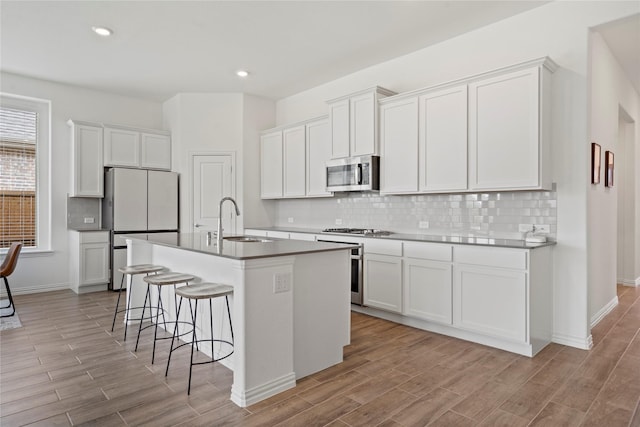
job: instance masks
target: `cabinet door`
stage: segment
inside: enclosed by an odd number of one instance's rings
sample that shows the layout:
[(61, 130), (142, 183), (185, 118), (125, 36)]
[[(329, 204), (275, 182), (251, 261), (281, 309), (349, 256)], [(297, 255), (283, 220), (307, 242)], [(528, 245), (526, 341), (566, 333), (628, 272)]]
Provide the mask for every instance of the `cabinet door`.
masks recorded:
[(420, 171), (420, 191), (454, 191), (467, 189), (467, 85), (421, 95), (420, 100), (420, 153), (419, 157)]
[(80, 253), (81, 260), (80, 265), (80, 286), (107, 283), (109, 282), (109, 243), (88, 243), (81, 244)]
[(418, 188), (418, 98), (410, 98), (382, 105), (380, 109), (381, 147), (381, 185), (380, 192), (385, 193), (397, 193), (416, 192)]
[(135, 131), (123, 129), (104, 127), (104, 158), (105, 166), (115, 166), (136, 167), (140, 167), (140, 133)]
[(410, 316), (446, 324), (452, 324), (452, 265), (449, 263), (408, 258), (404, 262), (404, 314)]
[(178, 174), (174, 172), (151, 170), (147, 172), (148, 176), (147, 197), (147, 226), (148, 230), (178, 230)]
[(147, 230), (147, 171), (139, 169), (114, 168), (110, 171), (113, 175), (113, 229), (116, 231), (142, 231)]
[(402, 313), (402, 261), (400, 257), (372, 254), (364, 254), (364, 283), (363, 302), (365, 306), (370, 306), (397, 313)]
[(304, 125), (283, 130), (283, 193), (284, 197), (304, 197), (306, 189), (306, 146), (305, 138), (306, 130)]
[(278, 131), (273, 133), (267, 134), (261, 136), (261, 198), (281, 198), (283, 195), (283, 164), (282, 141), (282, 132)]
[(518, 342), (527, 342), (528, 296), (526, 271), (521, 271), (461, 264), (457, 264), (454, 269), (453, 318), (454, 325), (461, 328)]
[(540, 163), (539, 138), (539, 70), (536, 68), (512, 73), (474, 83), (469, 86), (470, 136), (470, 185), (473, 190), (500, 189), (523, 189), (540, 187), (539, 172)]
[(71, 196), (78, 197), (95, 197), (100, 198), (104, 196), (104, 191), (103, 146), (103, 131), (102, 127), (85, 125), (72, 125), (72, 134), (73, 163), (72, 176), (73, 185)]
[(142, 133), (141, 136), (141, 168), (171, 170), (171, 141), (170, 136), (158, 134)]
[(341, 101), (336, 102), (329, 105), (331, 145), (332, 158), (342, 158), (350, 156), (350, 145), (349, 141), (350, 137), (350, 109), (349, 98)]
[(307, 196), (329, 196), (333, 193), (326, 191), (326, 162), (331, 159), (331, 147), (329, 129), (329, 121), (325, 119), (308, 123), (306, 127), (306, 142), (307, 146), (306, 161), (306, 181), (307, 185), (306, 192)]
[(350, 119), (349, 123), (350, 131), (350, 155), (355, 156), (377, 154), (376, 123), (377, 125), (377, 107), (376, 96), (374, 92), (370, 92), (350, 98)]

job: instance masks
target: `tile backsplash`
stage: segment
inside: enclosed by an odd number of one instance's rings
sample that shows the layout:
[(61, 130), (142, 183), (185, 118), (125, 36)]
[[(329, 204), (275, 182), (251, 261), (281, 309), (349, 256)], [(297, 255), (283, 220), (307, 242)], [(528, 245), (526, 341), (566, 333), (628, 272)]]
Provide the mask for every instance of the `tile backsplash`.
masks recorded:
[(555, 191), (505, 192), (426, 195), (409, 195), (385, 196), (374, 193), (341, 193), (332, 198), (318, 199), (294, 199), (277, 201), (275, 226), (280, 226), (317, 228), (336, 227), (350, 227), (382, 229), (401, 233), (437, 235), (478, 236), (512, 239), (521, 239), (523, 234), (518, 231), (520, 224), (545, 224), (550, 226), (549, 239), (555, 240), (557, 232), (557, 203)]

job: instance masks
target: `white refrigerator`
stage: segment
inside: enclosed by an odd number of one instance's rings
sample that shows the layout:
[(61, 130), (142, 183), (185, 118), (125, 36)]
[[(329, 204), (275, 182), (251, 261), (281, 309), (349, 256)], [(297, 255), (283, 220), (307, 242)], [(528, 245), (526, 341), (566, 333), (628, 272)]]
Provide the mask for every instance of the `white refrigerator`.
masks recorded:
[(178, 174), (174, 172), (137, 169), (116, 168), (106, 169), (105, 178), (105, 196), (103, 202), (103, 226), (111, 231), (111, 274), (110, 289), (119, 289), (122, 276), (117, 270), (126, 264), (126, 243), (122, 235), (137, 233), (175, 233), (177, 238), (178, 224)]

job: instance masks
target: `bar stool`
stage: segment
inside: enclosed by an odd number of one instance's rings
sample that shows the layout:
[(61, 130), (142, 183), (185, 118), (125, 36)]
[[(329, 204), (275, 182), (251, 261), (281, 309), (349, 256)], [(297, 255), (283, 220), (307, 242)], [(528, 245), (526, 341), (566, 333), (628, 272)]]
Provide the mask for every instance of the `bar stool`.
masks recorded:
[[(162, 287), (166, 286), (173, 285), (175, 292), (177, 284), (183, 283), (188, 285), (195, 277), (188, 274), (173, 272), (159, 274), (147, 276), (142, 279), (148, 283), (147, 292), (143, 309), (142, 317), (144, 318), (144, 314), (148, 299), (149, 303), (149, 309), (152, 310), (151, 302), (150, 285), (155, 285), (157, 288), (157, 306), (156, 310), (152, 356), (152, 364), (154, 363), (155, 357), (156, 342), (160, 339), (169, 339), (169, 337), (157, 338), (159, 316), (162, 312), (164, 326), (166, 331), (166, 323), (174, 323), (174, 321), (166, 322), (165, 317), (165, 311), (162, 299)], [(138, 334), (134, 351), (137, 351), (141, 330), (154, 325), (152, 324), (142, 328), (142, 322), (140, 322)], [(189, 323), (178, 321), (178, 312), (176, 316), (175, 324), (182, 323)], [(177, 306), (177, 298), (174, 293), (174, 306)]]
[[(188, 298), (192, 321), (192, 341), (177, 345), (174, 349), (174, 342), (176, 337), (178, 337), (178, 325), (176, 324), (174, 329), (165, 375), (167, 376), (173, 351), (185, 345), (191, 344), (191, 353), (189, 373), (188, 392), (188, 396), (190, 392), (192, 372), (193, 365), (198, 365), (216, 362), (224, 359), (233, 354), (234, 338), (228, 296), (233, 294), (233, 287), (228, 285), (212, 283), (202, 283), (181, 287), (176, 289), (176, 294), (180, 296), (180, 300), (176, 316), (179, 316), (183, 298)], [(212, 299), (224, 296), (225, 300), (231, 335), (231, 341), (213, 338), (213, 316)], [(198, 300), (209, 299), (210, 323), (211, 338), (205, 339), (198, 339), (196, 333), (196, 324), (198, 308)], [(197, 350), (197, 344), (203, 342), (211, 342), (212, 360), (194, 363), (193, 359), (194, 353), (194, 345)], [(230, 346), (230, 351), (221, 357), (216, 358), (213, 346), (214, 342), (218, 342)], [(193, 311), (191, 308), (191, 301), (195, 301)]]
[[(114, 313), (111, 332), (115, 331), (114, 330), (117, 314), (121, 312), (125, 312), (125, 319), (124, 336), (123, 340), (126, 340), (129, 320), (140, 320), (141, 323), (144, 319), (142, 318), (129, 319), (130, 310), (139, 309), (142, 307), (131, 307), (131, 299), (133, 279), (133, 275), (144, 274), (148, 275), (151, 274), (156, 274), (167, 269), (164, 267), (159, 265), (145, 264), (139, 264), (137, 265), (132, 265), (119, 268), (118, 270), (122, 275), (117, 302)], [(127, 306), (123, 309), (119, 310), (119, 305), (124, 283), (125, 276), (129, 276), (129, 292), (127, 292)], [(144, 316), (144, 310), (143, 312), (143, 318)]]

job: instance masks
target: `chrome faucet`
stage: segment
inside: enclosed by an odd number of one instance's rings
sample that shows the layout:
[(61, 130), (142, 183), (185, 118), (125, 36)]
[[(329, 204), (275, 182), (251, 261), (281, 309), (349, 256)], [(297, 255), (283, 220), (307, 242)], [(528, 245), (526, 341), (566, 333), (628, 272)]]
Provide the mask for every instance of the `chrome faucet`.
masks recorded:
[(228, 200), (232, 202), (235, 208), (236, 215), (240, 217), (240, 212), (236, 202), (233, 198), (229, 197), (223, 197), (219, 204), (219, 212), (217, 226), (217, 232), (216, 236), (218, 248), (222, 245), (223, 238), (222, 217), (222, 207), (224, 202)]

